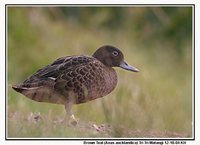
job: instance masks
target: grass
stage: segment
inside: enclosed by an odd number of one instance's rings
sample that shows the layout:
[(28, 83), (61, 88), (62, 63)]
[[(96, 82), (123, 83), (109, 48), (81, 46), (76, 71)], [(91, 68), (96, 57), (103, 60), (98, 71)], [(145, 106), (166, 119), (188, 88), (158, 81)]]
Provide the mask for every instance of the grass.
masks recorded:
[(8, 115), (9, 116), (9, 120), (8, 122), (10, 125), (8, 129), (10, 138), (42, 138), (40, 137), (47, 138), (85, 138), (83, 137), (92, 138), (103, 138), (101, 137), (107, 138), (111, 138), (109, 137), (116, 138), (114, 137), (120, 138), (118, 137), (135, 138), (165, 138), (169, 137), (173, 138), (190, 137), (189, 134), (184, 133), (180, 133), (168, 131), (143, 130), (136, 129), (134, 130), (126, 128), (122, 126), (111, 125), (106, 123), (102, 124), (96, 124), (95, 122), (78, 120), (80, 121), (79, 122), (77, 126), (75, 126), (68, 124), (66, 120), (62, 117), (59, 115), (52, 114), (51, 112), (47, 114), (34, 113), (30, 112), (29, 114), (24, 112), (23, 113), (14, 111), (10, 111)]
[[(153, 45), (143, 44), (145, 45), (136, 45), (137, 37), (133, 39), (129, 37), (133, 35), (131, 30), (130, 32), (123, 29), (112, 31), (103, 27), (97, 28), (83, 26), (69, 19), (54, 21), (42, 8), (8, 8), (8, 59), (7, 63), (8, 69), (8, 84), (14, 84), (22, 82), (28, 76), (40, 68), (50, 63), (55, 59), (62, 56), (85, 54), (90, 55), (99, 47), (104, 44), (112, 44), (120, 48), (124, 54), (127, 62), (142, 70), (138, 73), (131, 73), (116, 67), (119, 79), (117, 87), (112, 93), (101, 99), (98, 99), (87, 103), (74, 106), (73, 111), (80, 121), (80, 126), (74, 127), (68, 126), (63, 120), (65, 116), (64, 106), (35, 102), (17, 93), (8, 86), (7, 107), (7, 136), (11, 138), (14, 137), (108, 137), (192, 137), (192, 58), (190, 41), (186, 41), (181, 58), (173, 49), (169, 49), (172, 45), (166, 37), (165, 45), (158, 42)], [(92, 124), (109, 124), (112, 128), (103, 132), (99, 132), (92, 128)], [(39, 121), (35, 121), (33, 116), (40, 113), (40, 117)]]

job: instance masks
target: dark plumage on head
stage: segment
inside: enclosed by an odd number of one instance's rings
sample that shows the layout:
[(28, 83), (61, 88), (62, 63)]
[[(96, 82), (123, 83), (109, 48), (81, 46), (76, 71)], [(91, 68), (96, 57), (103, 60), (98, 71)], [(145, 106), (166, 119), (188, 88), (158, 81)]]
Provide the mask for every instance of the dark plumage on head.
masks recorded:
[(100, 61), (105, 65), (111, 67), (119, 67), (119, 66), (122, 60), (123, 62), (124, 58), (124, 57), (121, 51), (117, 48), (113, 46), (109, 45), (105, 45), (96, 50), (94, 54), (93, 53), (93, 57), (94, 57)]
[(135, 72), (136, 72), (140, 71), (136, 68), (127, 64), (124, 60), (124, 57), (122, 52), (117, 48), (113, 46), (109, 45), (105, 45), (96, 50), (94, 54), (93, 53), (93, 57), (94, 57), (100, 61), (106, 66), (111, 67), (120, 67), (127, 70)]

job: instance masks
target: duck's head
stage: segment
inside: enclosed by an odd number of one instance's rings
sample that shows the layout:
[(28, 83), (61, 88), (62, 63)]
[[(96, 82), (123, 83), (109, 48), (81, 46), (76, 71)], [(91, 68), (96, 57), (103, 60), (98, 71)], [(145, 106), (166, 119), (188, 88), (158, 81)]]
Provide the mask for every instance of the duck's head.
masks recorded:
[(136, 72), (140, 71), (135, 67), (131, 66), (127, 63), (124, 61), (124, 57), (122, 52), (117, 48), (113, 46), (109, 45), (105, 45), (103, 46), (96, 50), (97, 51), (93, 54), (93, 58), (94, 57), (100, 61), (105, 65), (109, 67), (120, 67), (127, 70), (135, 72)]

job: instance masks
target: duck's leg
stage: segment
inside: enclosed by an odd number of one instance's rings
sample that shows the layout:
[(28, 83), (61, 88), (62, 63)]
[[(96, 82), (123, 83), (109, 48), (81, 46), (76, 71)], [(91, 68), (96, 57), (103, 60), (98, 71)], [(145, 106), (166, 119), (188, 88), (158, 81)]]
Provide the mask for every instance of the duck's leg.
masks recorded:
[(73, 103), (72, 102), (69, 102), (65, 103), (65, 109), (67, 113), (68, 116), (70, 116), (69, 123), (75, 126), (76, 124), (77, 126), (78, 121), (77, 120), (72, 112), (72, 107)]

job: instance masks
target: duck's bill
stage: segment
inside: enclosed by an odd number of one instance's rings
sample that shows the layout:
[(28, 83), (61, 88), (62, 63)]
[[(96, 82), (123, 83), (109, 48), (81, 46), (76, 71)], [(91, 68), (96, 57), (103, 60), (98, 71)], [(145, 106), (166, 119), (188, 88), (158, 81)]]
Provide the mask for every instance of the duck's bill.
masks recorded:
[(139, 68), (138, 70), (137, 68), (132, 66), (128, 64), (124, 61), (122, 61), (120, 65), (120, 67), (126, 70), (132, 71), (135, 72), (139, 72)]

